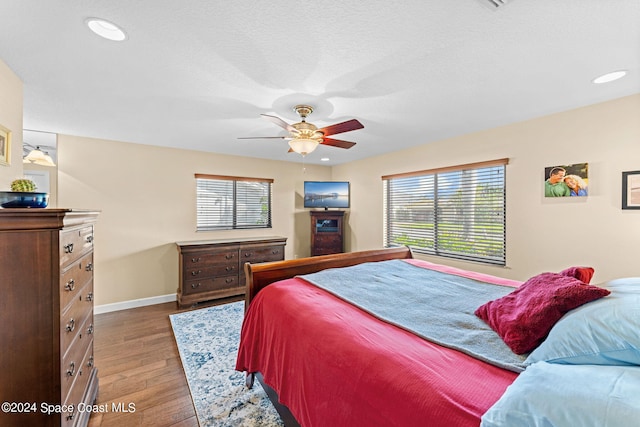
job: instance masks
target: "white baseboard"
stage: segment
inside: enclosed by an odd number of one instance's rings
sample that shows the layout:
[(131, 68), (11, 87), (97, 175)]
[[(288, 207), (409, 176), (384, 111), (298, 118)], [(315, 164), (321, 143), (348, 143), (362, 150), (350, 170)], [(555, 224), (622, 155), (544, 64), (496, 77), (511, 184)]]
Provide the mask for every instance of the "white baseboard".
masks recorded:
[(126, 301), (101, 305), (94, 307), (94, 314), (99, 314), (133, 308), (146, 306), (176, 301), (177, 299), (175, 292), (174, 294), (170, 294), (133, 300)]

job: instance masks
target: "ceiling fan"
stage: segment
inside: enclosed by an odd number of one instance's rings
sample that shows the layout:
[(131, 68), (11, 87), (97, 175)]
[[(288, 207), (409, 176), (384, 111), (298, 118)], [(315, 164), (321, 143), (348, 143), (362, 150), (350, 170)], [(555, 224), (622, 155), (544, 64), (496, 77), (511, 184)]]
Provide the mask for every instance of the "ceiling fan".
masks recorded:
[(297, 105), (293, 108), (301, 118), (300, 122), (292, 124), (288, 123), (276, 116), (265, 114), (260, 114), (266, 119), (281, 127), (289, 132), (289, 136), (263, 137), (243, 137), (238, 139), (284, 139), (289, 141), (289, 152), (296, 152), (304, 156), (316, 149), (319, 144), (337, 147), (347, 149), (355, 145), (355, 143), (347, 141), (330, 138), (328, 136), (364, 128), (364, 127), (358, 120), (354, 119), (328, 126), (319, 129), (314, 124), (306, 122), (307, 116), (313, 112), (313, 107), (306, 105)]

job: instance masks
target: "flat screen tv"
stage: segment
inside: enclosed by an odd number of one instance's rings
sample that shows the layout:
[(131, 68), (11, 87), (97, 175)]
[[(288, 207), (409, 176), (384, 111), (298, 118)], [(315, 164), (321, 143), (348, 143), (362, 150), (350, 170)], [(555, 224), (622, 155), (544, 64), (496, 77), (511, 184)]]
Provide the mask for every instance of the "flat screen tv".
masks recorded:
[(350, 186), (349, 182), (341, 181), (304, 181), (304, 208), (322, 208), (326, 209), (333, 208), (349, 208), (350, 200)]

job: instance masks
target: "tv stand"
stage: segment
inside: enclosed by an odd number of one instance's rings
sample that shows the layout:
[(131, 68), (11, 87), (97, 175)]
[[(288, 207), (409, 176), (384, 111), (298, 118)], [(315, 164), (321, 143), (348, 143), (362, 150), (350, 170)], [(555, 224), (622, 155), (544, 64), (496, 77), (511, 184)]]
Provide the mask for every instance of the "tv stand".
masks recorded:
[(329, 211), (326, 207), (323, 211), (310, 211), (311, 221), (311, 256), (334, 254), (343, 252), (343, 237), (344, 211)]

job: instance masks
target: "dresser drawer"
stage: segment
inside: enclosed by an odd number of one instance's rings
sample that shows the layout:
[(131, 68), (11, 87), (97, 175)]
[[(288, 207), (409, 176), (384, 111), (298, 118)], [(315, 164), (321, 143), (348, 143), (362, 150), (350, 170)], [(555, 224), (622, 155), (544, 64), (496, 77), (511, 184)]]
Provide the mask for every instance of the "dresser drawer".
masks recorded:
[(338, 235), (332, 234), (326, 234), (328, 235), (323, 235), (317, 236), (315, 240), (317, 245), (319, 246), (336, 245), (341, 245), (342, 243), (342, 237)]
[[(73, 405), (74, 410), (63, 413), (62, 418), (61, 426), (68, 427), (72, 427), (80, 415), (78, 409), (78, 405), (82, 402), (93, 367), (93, 344), (91, 341), (76, 372), (70, 389), (64, 401), (65, 408), (69, 408)], [(84, 402), (88, 403), (92, 402)]]
[[(84, 362), (88, 349), (92, 347), (93, 339), (93, 333), (89, 334), (85, 333), (79, 333), (71, 344), (67, 352), (61, 360), (61, 392), (62, 400), (67, 400), (70, 392), (75, 381), (84, 374)], [(82, 325), (80, 329), (84, 331), (89, 328), (90, 321)]]
[(232, 276), (226, 276), (211, 278), (204, 278), (201, 280), (189, 281), (184, 284), (183, 293), (187, 295), (207, 292), (212, 291), (218, 291), (241, 286), (237, 274)]
[(278, 261), (284, 259), (284, 246), (272, 246), (270, 247), (249, 248), (241, 249), (240, 254), (240, 258), (243, 265), (247, 262), (254, 263), (258, 263), (272, 261)]
[(314, 251), (312, 255), (322, 255), (327, 254), (338, 253), (343, 251), (343, 241), (341, 236), (331, 233), (332, 234), (328, 234), (322, 235), (318, 235), (315, 239), (314, 247)]
[(239, 265), (236, 259), (232, 262), (223, 263), (211, 265), (204, 265), (187, 268), (184, 273), (185, 275), (184, 280), (189, 281), (199, 279), (203, 279), (215, 276), (237, 275), (239, 271)]
[(93, 252), (90, 252), (74, 262), (65, 270), (62, 271), (60, 282), (60, 289), (61, 307), (64, 309), (73, 300), (79, 295), (79, 292), (87, 282), (91, 280), (93, 276)]
[(238, 255), (238, 249), (233, 250), (202, 252), (196, 252), (189, 254), (185, 254), (183, 258), (184, 268), (193, 268), (205, 266), (229, 263), (237, 263)]
[(62, 231), (60, 235), (60, 265), (65, 266), (70, 262), (76, 259), (85, 252), (93, 248), (93, 226), (87, 226), (87, 227), (72, 229), (68, 231)]

